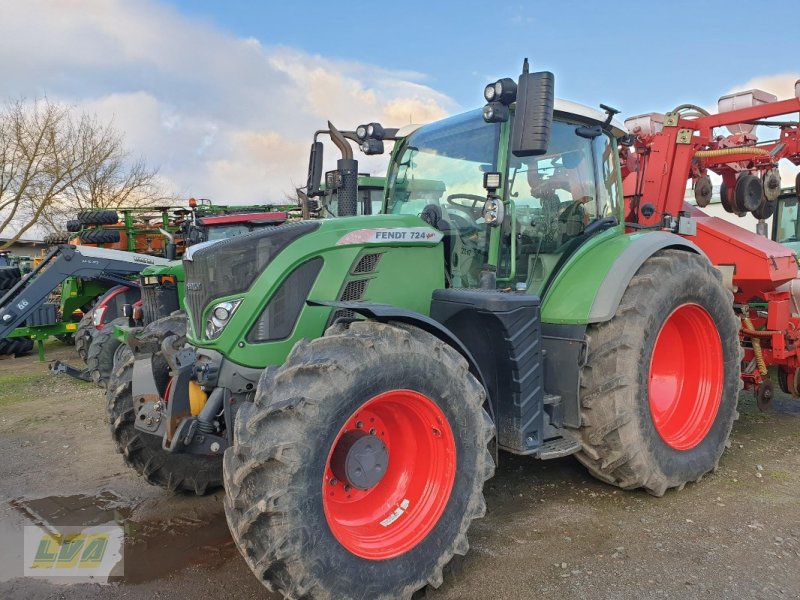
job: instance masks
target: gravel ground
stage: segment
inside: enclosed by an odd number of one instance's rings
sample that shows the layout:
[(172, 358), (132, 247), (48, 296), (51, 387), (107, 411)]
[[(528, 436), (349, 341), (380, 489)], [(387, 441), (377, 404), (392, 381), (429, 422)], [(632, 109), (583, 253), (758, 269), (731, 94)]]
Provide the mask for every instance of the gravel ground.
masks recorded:
[[(740, 417), (718, 471), (679, 492), (670, 492), (660, 500), (643, 493), (621, 491), (591, 479), (577, 462), (570, 458), (544, 462), (502, 454), (497, 476), (487, 483), (488, 514), (470, 529), (471, 553), (441, 588), (426, 593), (431, 600), (478, 598), (640, 599), (645, 598), (800, 598), (800, 403), (779, 394), (772, 413), (758, 413), (749, 392), (740, 397)], [(150, 486), (127, 469), (112, 447), (104, 417), (103, 393), (89, 384), (49, 375), (35, 357), (0, 361), (0, 509), (0, 599), (54, 598), (75, 599), (131, 598), (270, 598), (237, 553), (227, 532), (219, 493), (203, 498), (176, 496)], [(113, 515), (130, 523), (124, 580), (110, 585), (86, 584), (61, 585), (39, 579), (21, 578), (21, 526), (30, 522), (31, 511), (82, 523), (91, 516)], [(53, 346), (47, 356), (79, 362), (71, 349)]]

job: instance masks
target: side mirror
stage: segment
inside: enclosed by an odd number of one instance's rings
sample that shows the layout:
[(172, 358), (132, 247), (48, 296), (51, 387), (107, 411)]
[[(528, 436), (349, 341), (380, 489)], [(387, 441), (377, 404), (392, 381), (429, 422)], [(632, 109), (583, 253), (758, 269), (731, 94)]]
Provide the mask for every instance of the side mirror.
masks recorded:
[(515, 157), (525, 157), (541, 155), (546, 153), (549, 145), (554, 107), (554, 75), (550, 72), (528, 73), (526, 60), (517, 88), (516, 108), (511, 136), (511, 151)]
[(323, 162), (323, 146), (322, 142), (317, 141), (312, 143), (310, 153), (306, 191), (307, 195), (311, 197), (320, 195), (320, 190)]

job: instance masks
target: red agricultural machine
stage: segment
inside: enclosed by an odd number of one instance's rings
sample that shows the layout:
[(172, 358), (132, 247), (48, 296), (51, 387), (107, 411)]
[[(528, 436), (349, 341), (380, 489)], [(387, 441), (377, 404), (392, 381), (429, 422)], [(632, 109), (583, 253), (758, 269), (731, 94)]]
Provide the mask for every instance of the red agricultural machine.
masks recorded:
[[(797, 284), (798, 264), (792, 250), (767, 240), (766, 219), (772, 216), (782, 186), (777, 164), (782, 158), (800, 166), (800, 141), (797, 118), (800, 111), (800, 85), (798, 81), (795, 98), (780, 101), (774, 96), (757, 89), (720, 97), (718, 114), (710, 114), (698, 106), (684, 105), (665, 115), (655, 113), (629, 119), (625, 122), (634, 137), (621, 150), (626, 205), (625, 220), (629, 228), (667, 227), (685, 235), (701, 248), (712, 263), (723, 273), (726, 284), (734, 294), (735, 306), (742, 323), (741, 338), (744, 349), (742, 376), (745, 388), (754, 390), (759, 408), (766, 409), (772, 397), (772, 388), (767, 376), (769, 365), (777, 366), (779, 383), (784, 392), (800, 398), (800, 290)], [(723, 177), (719, 192), (722, 205), (728, 212), (743, 216), (749, 212), (759, 220), (758, 236), (720, 219), (708, 216), (684, 203), (687, 177), (692, 180), (697, 205), (704, 208), (711, 199), (713, 186), (708, 171)], [(757, 125), (778, 131), (774, 139), (760, 142), (754, 132)], [(727, 136), (717, 133), (723, 127), (727, 129)], [(794, 115), (789, 121), (774, 119)]]

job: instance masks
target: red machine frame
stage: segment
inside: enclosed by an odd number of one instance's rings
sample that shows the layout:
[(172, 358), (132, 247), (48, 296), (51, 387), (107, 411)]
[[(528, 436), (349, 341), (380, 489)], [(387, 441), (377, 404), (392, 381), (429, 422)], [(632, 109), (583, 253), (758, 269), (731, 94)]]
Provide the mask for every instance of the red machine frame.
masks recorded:
[[(776, 123), (781, 132), (777, 140), (760, 143), (749, 132), (715, 136), (715, 129), (800, 113), (800, 97), (710, 115), (695, 107), (685, 105), (665, 115), (662, 131), (648, 133), (634, 132), (633, 146), (621, 148), (624, 182), (626, 223), (630, 229), (667, 227), (692, 240), (725, 275), (734, 296), (735, 307), (742, 321), (740, 337), (744, 350), (742, 377), (746, 389), (754, 389), (761, 408), (771, 399), (771, 385), (767, 377), (767, 367), (778, 366), (780, 386), (795, 397), (800, 397), (800, 313), (792, 311), (791, 293), (785, 289), (798, 275), (798, 262), (792, 250), (721, 219), (709, 216), (685, 202), (687, 181), (697, 182), (710, 171), (720, 175), (731, 196), (741, 174), (762, 174), (776, 167), (782, 158), (800, 166), (800, 127), (796, 121)], [(697, 226), (688, 228), (691, 233), (682, 233), (679, 224), (681, 217)], [(693, 111), (691, 116), (682, 114), (687, 108)]]

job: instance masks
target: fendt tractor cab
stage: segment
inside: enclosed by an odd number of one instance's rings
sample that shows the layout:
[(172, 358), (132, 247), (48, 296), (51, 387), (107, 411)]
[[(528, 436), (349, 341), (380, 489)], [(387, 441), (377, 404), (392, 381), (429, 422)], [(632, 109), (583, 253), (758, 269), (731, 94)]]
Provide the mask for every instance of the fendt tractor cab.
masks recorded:
[[(724, 223), (682, 209), (687, 179), (691, 178), (693, 152), (716, 144), (704, 128), (679, 110), (650, 146), (632, 146), (651, 160), (620, 164), (619, 147), (639, 142), (614, 119), (615, 109), (596, 110), (554, 98), (554, 75), (528, 72), (527, 61), (517, 82), (507, 77), (485, 88), (486, 107), (419, 127), (390, 130), (373, 123), (347, 135), (328, 128), (338, 145), (357, 140), (364, 150), (379, 152), (386, 141), (394, 141), (381, 215), (299, 222), (188, 250), (183, 259), (189, 327), (185, 339), (167, 325), (118, 368), (107, 398), (114, 441), (128, 464), (154, 484), (201, 493), (224, 484), (226, 514), (233, 538), (251, 569), (266, 586), (291, 598), (408, 598), (427, 584), (438, 586), (449, 560), (468, 551), (468, 526), (486, 512), (482, 488), (495, 469), (490, 447), (542, 460), (574, 454), (594, 476), (625, 489), (643, 488), (658, 497), (716, 468), (735, 417), (741, 365), (739, 323), (730, 292), (753, 295), (798, 274), (794, 254), (779, 245)], [(342, 145), (342, 158), (325, 179), (338, 193), (339, 215), (356, 214), (358, 164)], [(712, 240), (735, 267), (726, 284), (704, 253)], [(309, 166), (309, 193), (321, 188), (322, 165), (315, 142)], [(715, 161), (742, 160), (731, 151), (709, 155)], [(713, 123), (740, 122), (735, 110)], [(630, 198), (623, 190), (623, 176), (633, 184)], [(777, 107), (798, 111), (796, 101)]]

